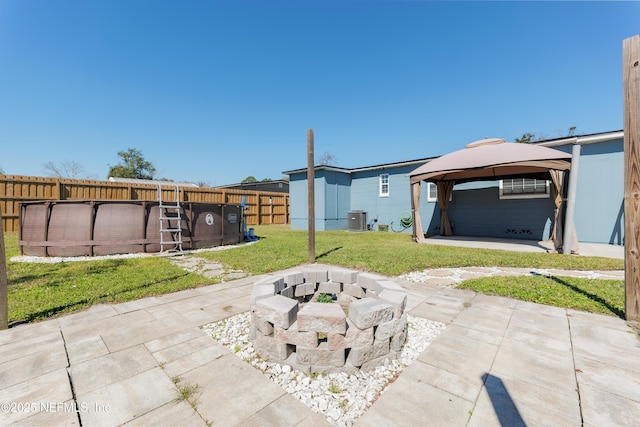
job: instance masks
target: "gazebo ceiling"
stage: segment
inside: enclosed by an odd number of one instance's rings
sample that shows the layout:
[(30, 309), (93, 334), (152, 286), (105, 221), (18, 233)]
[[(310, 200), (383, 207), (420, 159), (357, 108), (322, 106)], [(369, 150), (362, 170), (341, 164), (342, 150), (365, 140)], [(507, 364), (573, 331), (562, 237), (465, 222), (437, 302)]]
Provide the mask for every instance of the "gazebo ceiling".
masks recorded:
[(571, 163), (571, 155), (555, 149), (531, 144), (519, 143), (506, 143), (504, 139), (491, 138), (478, 141), (468, 144), (465, 149), (459, 150), (437, 158), (419, 167), (409, 174), (411, 184), (423, 181), (449, 181), (462, 182), (482, 180), (489, 180), (516, 176), (548, 174), (548, 170), (569, 170)]

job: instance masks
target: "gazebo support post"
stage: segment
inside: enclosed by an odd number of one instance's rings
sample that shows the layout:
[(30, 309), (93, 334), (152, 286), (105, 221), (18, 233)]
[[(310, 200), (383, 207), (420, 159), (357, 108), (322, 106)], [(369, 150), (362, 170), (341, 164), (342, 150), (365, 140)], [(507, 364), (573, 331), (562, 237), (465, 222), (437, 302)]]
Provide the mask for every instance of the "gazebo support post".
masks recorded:
[(576, 196), (578, 176), (580, 152), (581, 152), (581, 146), (575, 143), (572, 148), (572, 154), (571, 167), (569, 175), (568, 189), (563, 232), (563, 254), (571, 254), (573, 250), (578, 250), (572, 247), (573, 235), (575, 228), (574, 221), (574, 217)]

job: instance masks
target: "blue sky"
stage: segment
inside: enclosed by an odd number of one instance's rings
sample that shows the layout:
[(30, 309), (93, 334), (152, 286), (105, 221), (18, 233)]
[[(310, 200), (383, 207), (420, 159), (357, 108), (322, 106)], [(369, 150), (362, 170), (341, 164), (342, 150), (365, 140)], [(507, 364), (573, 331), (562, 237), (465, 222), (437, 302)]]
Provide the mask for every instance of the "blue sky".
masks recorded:
[(279, 179), (282, 171), (306, 167), (306, 129), (314, 128), (316, 158), (328, 151), (337, 159), (337, 165), (349, 168), (442, 155), (486, 136), (513, 139), (528, 131), (551, 138), (562, 136), (574, 125), (579, 133), (596, 133), (622, 129), (622, 40), (640, 33), (640, 3), (629, 2), (240, 1), (184, 1), (132, 0), (88, 1), (0, 0), (0, 166), (6, 174), (44, 176), (43, 163), (74, 161), (82, 165), (87, 176), (105, 180), (110, 166), (120, 163), (116, 152), (136, 147), (157, 168), (157, 177), (219, 185), (238, 182), (247, 177)]

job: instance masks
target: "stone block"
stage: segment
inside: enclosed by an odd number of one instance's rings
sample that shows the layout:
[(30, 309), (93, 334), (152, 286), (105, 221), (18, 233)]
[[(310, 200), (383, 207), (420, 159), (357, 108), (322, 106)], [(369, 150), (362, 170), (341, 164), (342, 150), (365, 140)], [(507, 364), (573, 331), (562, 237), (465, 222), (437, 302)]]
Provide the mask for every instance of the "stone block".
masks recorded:
[(341, 283), (337, 282), (320, 282), (318, 286), (318, 292), (326, 294), (338, 294), (342, 291), (342, 287)]
[(284, 278), (281, 276), (270, 276), (268, 277), (263, 279), (257, 282), (256, 282), (255, 286), (269, 285), (273, 285), (274, 287), (274, 291), (275, 293), (279, 293), (285, 286), (284, 282)]
[(346, 331), (346, 316), (339, 304), (310, 302), (303, 306), (297, 316), (297, 324), (299, 331), (307, 331), (331, 333), (340, 333), (344, 334)]
[(276, 293), (280, 293), (286, 286), (283, 277), (274, 277), (273, 280), (274, 285), (276, 292)]
[(394, 282), (389, 280), (378, 280), (377, 282), (380, 287), (382, 288), (381, 291), (384, 290), (392, 290), (401, 291), (405, 292), (404, 288), (401, 287), (401, 286)]
[(376, 368), (380, 366), (384, 366), (392, 360), (397, 358), (397, 354), (394, 352), (389, 352), (388, 354), (370, 360), (364, 363), (361, 367), (361, 371), (369, 371)]
[(291, 366), (293, 369), (304, 373), (309, 374), (311, 373), (310, 366), (311, 365), (306, 365), (298, 363), (297, 358), (297, 353), (293, 353), (282, 363)]
[(399, 318), (394, 318), (396, 325), (393, 333), (394, 335), (398, 334), (403, 331), (407, 332), (408, 322), (408, 315), (409, 314), (405, 313)]
[(382, 291), (382, 286), (377, 282), (385, 279), (381, 276), (376, 275), (369, 273), (359, 273), (357, 279), (357, 284), (361, 287), (365, 289), (370, 289), (378, 293)]
[(344, 283), (343, 285), (343, 289), (342, 293), (346, 295), (349, 295), (358, 298), (363, 298), (367, 295), (365, 295), (365, 291), (360, 286), (356, 284)]
[(271, 297), (275, 295), (275, 286), (272, 284), (255, 284), (252, 290), (251, 297), (251, 305), (255, 304), (259, 301), (263, 299)]
[(334, 350), (345, 349), (351, 346), (347, 345), (345, 334), (329, 333), (327, 336), (327, 345), (330, 350)]
[(255, 306), (255, 311), (256, 315), (273, 324), (282, 328), (288, 328), (295, 321), (298, 310), (298, 301), (280, 295), (276, 295), (258, 301)]
[(316, 283), (325, 282), (329, 281), (329, 273), (328, 269), (319, 269), (315, 271), (316, 275)]
[(330, 350), (326, 342), (322, 342), (317, 348), (312, 348), (296, 347), (297, 360), (299, 364), (315, 366), (344, 366), (345, 362), (345, 350)]
[(350, 305), (353, 302), (359, 300), (355, 297), (343, 293), (339, 293), (341, 294), (338, 294), (337, 299), (338, 304), (346, 306)]
[(303, 332), (298, 330), (297, 321), (296, 321), (287, 329), (281, 328), (276, 326), (274, 329), (274, 337), (277, 339), (292, 345), (301, 346), (309, 348), (314, 348), (318, 346), (318, 336), (317, 332), (307, 331)]
[(360, 347), (352, 347), (349, 353), (348, 361), (355, 366), (360, 366), (369, 361), (389, 354), (390, 348), (389, 340), (376, 342), (372, 346)]
[(303, 297), (309, 295), (313, 295), (315, 292), (315, 284), (313, 283), (303, 283), (305, 284), (300, 284), (296, 286), (295, 287), (294, 296), (297, 297)]
[(348, 317), (347, 319), (347, 331), (345, 335), (345, 340), (348, 347), (368, 346), (373, 344), (374, 340), (374, 327), (363, 329), (358, 329)]
[(408, 331), (404, 330), (399, 333), (391, 337), (390, 344), (390, 349), (393, 351), (397, 351), (397, 352), (401, 351), (402, 348), (406, 342), (407, 336), (407, 332)]
[(358, 271), (354, 270), (348, 270), (334, 269), (329, 271), (329, 277), (332, 282), (347, 283), (357, 283)]
[(279, 294), (288, 298), (294, 298), (295, 296), (295, 287), (287, 287), (281, 291)]
[(370, 289), (367, 289), (365, 292), (365, 297), (369, 297), (376, 298), (378, 296), (376, 292)]
[(394, 329), (395, 331), (397, 321), (395, 319), (390, 321), (381, 323), (373, 328), (375, 331), (374, 334), (375, 341), (388, 340), (394, 335)]
[(278, 340), (273, 336), (265, 336), (258, 334), (255, 340), (257, 351), (262, 359), (274, 359), (278, 361), (284, 361), (293, 353), (293, 347), (283, 342)]
[(311, 283), (316, 284), (322, 282), (328, 282), (328, 270), (324, 269), (318, 269), (314, 270), (304, 271), (303, 275), (305, 283)]
[(393, 307), (394, 313), (394, 318), (400, 318), (403, 314), (406, 306), (407, 300), (407, 296), (406, 291), (402, 290), (394, 290), (384, 289), (378, 296), (379, 299), (387, 302)]
[(256, 331), (263, 335), (270, 335), (274, 333), (274, 329), (273, 324), (259, 316), (255, 312), (251, 312), (251, 319), (252, 325), (255, 325)]
[(283, 277), (286, 287), (290, 287), (298, 285), (304, 283), (304, 277), (302, 272), (294, 271), (296, 272), (293, 272), (285, 273)]
[(393, 317), (394, 311), (393, 307), (388, 303), (379, 299), (369, 298), (365, 298), (352, 302), (349, 308), (349, 318), (358, 329), (366, 329), (384, 322), (390, 321)]

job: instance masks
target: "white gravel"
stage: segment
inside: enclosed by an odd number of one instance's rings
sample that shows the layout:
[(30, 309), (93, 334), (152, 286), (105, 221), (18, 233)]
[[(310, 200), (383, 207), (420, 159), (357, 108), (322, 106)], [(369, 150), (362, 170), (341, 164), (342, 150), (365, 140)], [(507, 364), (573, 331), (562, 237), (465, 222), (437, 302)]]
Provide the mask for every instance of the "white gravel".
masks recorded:
[(465, 267), (463, 268), (438, 268), (412, 272), (398, 276), (399, 279), (420, 283), (429, 283), (434, 280), (438, 286), (445, 287), (454, 287), (466, 280), (472, 277), (490, 277), (510, 275), (511, 276), (526, 276), (535, 275), (548, 277), (555, 276), (573, 277), (590, 279), (607, 280), (624, 280), (624, 271), (592, 271), (530, 268), (476, 267)]
[[(154, 256), (164, 256), (164, 253), (129, 253), (127, 254), (119, 254), (100, 256), (86, 256), (64, 257), (48, 257), (28, 256), (24, 255), (11, 257), (10, 261), (15, 262), (38, 263), (55, 263), (68, 262), (91, 261), (110, 259), (117, 259), (138, 258)], [(194, 250), (187, 250), (183, 251), (183, 254), (195, 254), (199, 253), (226, 250), (249, 245), (257, 243), (257, 240), (252, 242), (245, 242), (233, 245), (226, 245)], [(174, 252), (173, 255), (179, 254)]]
[(11, 258), (10, 261), (14, 262), (37, 263), (57, 263), (68, 262), (91, 261), (110, 259), (116, 259), (139, 258), (151, 256), (155, 254), (143, 253), (131, 253), (129, 254), (123, 254), (99, 256), (87, 256), (65, 257), (53, 257), (21, 256), (16, 256)]
[(431, 321), (425, 319), (408, 316), (408, 338), (399, 358), (392, 361), (386, 366), (367, 372), (359, 372), (353, 375), (342, 373), (332, 373), (324, 375), (309, 375), (293, 369), (289, 366), (263, 360), (258, 358), (249, 338), (250, 322), (250, 312), (245, 312), (219, 322), (203, 326), (203, 328), (212, 338), (233, 351), (239, 357), (261, 371), (282, 388), (307, 406), (313, 411), (326, 417), (328, 421), (337, 426), (351, 426), (355, 420), (363, 414), (380, 395), (388, 384), (400, 375), (403, 370), (413, 362), (445, 327), (443, 323)]

